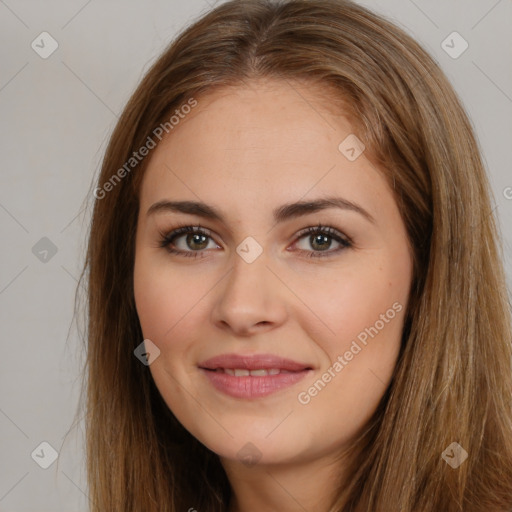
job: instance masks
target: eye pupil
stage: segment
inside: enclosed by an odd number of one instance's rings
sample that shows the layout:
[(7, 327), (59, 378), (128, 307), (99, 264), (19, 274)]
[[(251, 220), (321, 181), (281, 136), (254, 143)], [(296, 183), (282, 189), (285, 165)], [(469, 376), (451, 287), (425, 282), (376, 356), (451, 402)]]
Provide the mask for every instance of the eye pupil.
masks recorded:
[[(320, 249), (322, 249), (329, 248), (330, 244), (330, 238), (324, 234), (318, 234), (312, 236), (313, 243), (312, 244), (313, 248), (317, 241), (320, 245)], [(324, 244), (321, 244), (323, 240)]]
[[(192, 233), (194, 234), (189, 234), (189, 236), (187, 238), (187, 243), (188, 245), (191, 240), (192, 244), (200, 244), (198, 245), (204, 244), (207, 237), (204, 235), (200, 234), (196, 234)], [(200, 241), (202, 238), (202, 242)]]

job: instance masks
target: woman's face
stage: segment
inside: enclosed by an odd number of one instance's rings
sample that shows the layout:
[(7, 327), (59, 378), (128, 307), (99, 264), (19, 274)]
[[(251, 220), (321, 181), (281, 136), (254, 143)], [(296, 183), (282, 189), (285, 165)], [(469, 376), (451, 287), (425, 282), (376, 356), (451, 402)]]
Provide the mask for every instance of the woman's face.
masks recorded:
[[(318, 103), (319, 91), (309, 86), (277, 81), (258, 81), (246, 86), (220, 90), (198, 99), (198, 105), (176, 125), (153, 152), (141, 187), (134, 273), (135, 302), (143, 333), (161, 352), (148, 367), (162, 396), (176, 417), (192, 435), (230, 464), (274, 464), (333, 457), (349, 445), (376, 408), (389, 383), (397, 360), (412, 274), (412, 261), (405, 229), (391, 191), (380, 172), (373, 167), (350, 136), (354, 130), (343, 115), (335, 117)], [(169, 237), (165, 248), (161, 240), (177, 228), (191, 226), (190, 231)], [(192, 232), (200, 224), (201, 233)]]

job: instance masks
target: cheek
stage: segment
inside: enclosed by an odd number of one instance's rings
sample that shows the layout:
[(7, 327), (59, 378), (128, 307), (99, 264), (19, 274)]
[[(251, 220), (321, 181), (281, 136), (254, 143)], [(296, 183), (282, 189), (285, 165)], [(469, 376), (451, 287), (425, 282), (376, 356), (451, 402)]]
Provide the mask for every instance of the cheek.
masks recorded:
[[(393, 372), (399, 352), (404, 318), (409, 290), (409, 274), (406, 260), (402, 265), (392, 259), (370, 262), (361, 258), (360, 269), (353, 265), (348, 272), (339, 271), (337, 279), (326, 280), (322, 287), (308, 287), (307, 305), (317, 315), (304, 315), (302, 328), (311, 333), (324, 355), (321, 371), (301, 388), (307, 395), (301, 403), (308, 400), (315, 402), (310, 411), (335, 403), (342, 410), (360, 411), (366, 418), (377, 404), (385, 390)], [(325, 373), (326, 386), (317, 381)], [(307, 289), (302, 289), (300, 293), (304, 294)]]
[(194, 347), (198, 326), (202, 326), (207, 315), (205, 296), (215, 283), (189, 271), (177, 270), (167, 263), (146, 257), (142, 254), (135, 262), (134, 273), (134, 294), (137, 313), (144, 338), (149, 339), (159, 348), (161, 356), (151, 367), (152, 372), (164, 367), (172, 373), (190, 370), (181, 363), (189, 360), (190, 353)]
[(295, 290), (299, 297), (304, 297), (303, 303), (315, 314), (302, 315), (303, 329), (316, 335), (331, 359), (349, 349), (351, 341), (355, 339), (361, 334), (360, 339), (364, 341), (365, 333), (375, 325), (379, 333), (379, 339), (394, 339), (400, 337), (402, 316), (397, 310), (405, 310), (409, 292), (407, 272), (397, 272), (394, 265), (369, 264), (367, 260), (356, 268), (352, 266), (347, 272), (340, 270), (334, 277), (332, 271), (324, 280), (318, 275), (310, 280), (303, 278)]
[(338, 293), (336, 301), (329, 302), (329, 310), (325, 312), (323, 319), (335, 332), (315, 338), (325, 355), (322, 366), (313, 378), (301, 386), (297, 399), (306, 427), (312, 431), (321, 431), (337, 439), (342, 434), (344, 441), (349, 441), (372, 415), (388, 386), (394, 370), (400, 347), (406, 297), (398, 297), (397, 290), (388, 286), (374, 284), (369, 290), (358, 283), (347, 282), (342, 292)]
[[(197, 325), (197, 320), (194, 316), (200, 305), (201, 290), (190, 282), (190, 278), (176, 272), (171, 272), (169, 267), (163, 267), (156, 263), (149, 263), (150, 259), (140, 254), (134, 266), (134, 293), (136, 308), (144, 339), (149, 339), (159, 348), (160, 354), (149, 367), (156, 385), (169, 408), (175, 412), (179, 412), (188, 405), (187, 395), (179, 382), (184, 381), (184, 374), (190, 369), (182, 363), (187, 360), (192, 343), (193, 325)], [(179, 290), (188, 290), (188, 295)], [(188, 284), (185, 289), (185, 280)]]
[(169, 276), (169, 269), (161, 268), (157, 265), (149, 265), (149, 259), (142, 254), (136, 260), (134, 270), (134, 295), (136, 308), (144, 337), (150, 339), (158, 345), (162, 344), (167, 337), (171, 335), (173, 327), (185, 313), (185, 298), (180, 291), (183, 287), (182, 278), (174, 274)]

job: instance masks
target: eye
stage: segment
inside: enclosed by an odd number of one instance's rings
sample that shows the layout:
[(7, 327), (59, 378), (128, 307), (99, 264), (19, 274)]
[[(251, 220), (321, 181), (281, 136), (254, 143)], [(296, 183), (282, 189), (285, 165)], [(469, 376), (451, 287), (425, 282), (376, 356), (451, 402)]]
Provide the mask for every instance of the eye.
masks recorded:
[[(343, 250), (352, 246), (351, 240), (347, 237), (343, 235), (338, 231), (336, 229), (319, 224), (318, 226), (307, 228), (299, 233), (299, 241), (305, 239), (308, 245), (314, 249), (318, 249), (312, 251), (300, 249), (300, 252), (309, 252), (308, 257), (324, 257), (331, 256), (338, 253)], [(339, 246), (337, 249), (329, 250), (332, 244), (333, 239)], [(294, 245), (298, 243), (297, 241)]]
[[(203, 257), (202, 252), (203, 249), (207, 248), (209, 238), (211, 239), (209, 232), (200, 226), (185, 226), (176, 229), (165, 235), (161, 233), (162, 238), (159, 245), (163, 248), (166, 248), (169, 253), (182, 255), (188, 257)], [(183, 237), (185, 249), (179, 248), (179, 244), (174, 241)], [(186, 249), (192, 247), (192, 251)], [(178, 250), (174, 247), (178, 246)]]
[[(204, 257), (204, 249), (208, 248), (209, 240), (214, 244), (215, 248), (220, 248), (213, 240), (209, 231), (199, 226), (185, 226), (176, 229), (167, 234), (160, 233), (162, 237), (160, 241), (159, 246), (166, 249), (169, 253), (187, 257)], [(308, 253), (307, 257), (324, 257), (332, 255), (352, 246), (351, 240), (335, 229), (330, 227), (319, 225), (303, 229), (298, 235), (298, 240), (292, 245), (296, 245), (304, 238), (313, 250), (299, 249), (300, 253)], [(337, 249), (329, 250), (332, 244), (333, 239), (339, 246)], [(183, 238), (182, 246), (175, 241)]]

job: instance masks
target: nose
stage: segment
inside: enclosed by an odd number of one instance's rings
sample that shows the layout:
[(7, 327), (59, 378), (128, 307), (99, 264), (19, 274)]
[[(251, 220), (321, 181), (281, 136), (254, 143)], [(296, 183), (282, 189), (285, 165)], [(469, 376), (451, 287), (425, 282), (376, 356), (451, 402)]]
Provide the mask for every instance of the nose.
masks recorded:
[(234, 255), (234, 262), (233, 267), (223, 281), (223, 285), (216, 287), (216, 294), (215, 303), (212, 309), (212, 322), (218, 327), (238, 336), (247, 336), (273, 329), (283, 324), (287, 317), (286, 298), (286, 288), (269, 267), (264, 251), (254, 262), (248, 263), (242, 258), (238, 254)]

